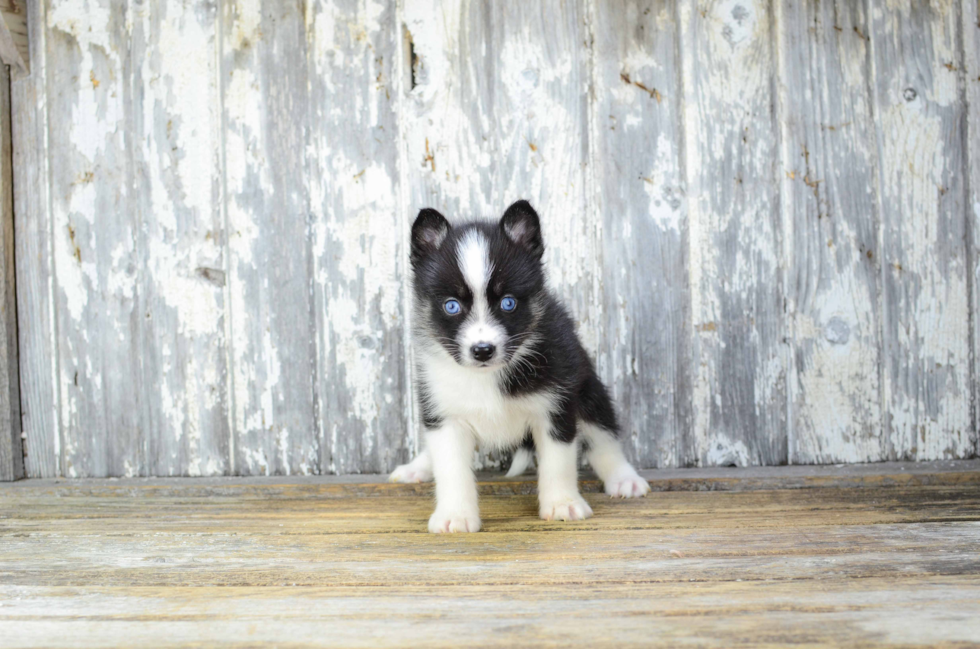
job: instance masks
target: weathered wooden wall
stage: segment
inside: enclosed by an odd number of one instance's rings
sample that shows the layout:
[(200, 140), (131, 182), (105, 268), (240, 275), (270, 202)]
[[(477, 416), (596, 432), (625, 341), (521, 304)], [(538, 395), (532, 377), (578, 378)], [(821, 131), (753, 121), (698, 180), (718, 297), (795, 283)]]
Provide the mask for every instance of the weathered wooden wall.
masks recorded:
[(0, 481), (9, 481), (24, 477), (23, 447), (21, 425), (15, 283), (13, 219), (13, 165), (11, 131), (10, 67), (0, 62)]
[(859, 1), (667, 0), (496, 1), (420, 0), (37, 0), (29, 5), (31, 75), (13, 83), (17, 263), (23, 412), (29, 476), (184, 475), (384, 472), (410, 456), (418, 442), (412, 399), (405, 240), (416, 209), (429, 204), (457, 217), (498, 214), (512, 199), (529, 198), (543, 214), (552, 282), (578, 316), (581, 333), (621, 406), (629, 453), (643, 467), (847, 462), (971, 457), (977, 454), (980, 213), (980, 29), (976, 0)]

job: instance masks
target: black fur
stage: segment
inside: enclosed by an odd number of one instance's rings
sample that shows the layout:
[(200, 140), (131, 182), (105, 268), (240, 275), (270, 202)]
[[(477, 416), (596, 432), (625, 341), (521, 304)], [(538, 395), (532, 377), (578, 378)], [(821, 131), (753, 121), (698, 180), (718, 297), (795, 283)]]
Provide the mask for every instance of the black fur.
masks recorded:
[(423, 426), (429, 430), (437, 428), (442, 425), (443, 419), (436, 412), (432, 405), (430, 397), (425, 383), (420, 378), (416, 383), (418, 398), (421, 410)]
[[(618, 427), (612, 402), (577, 335), (572, 317), (547, 288), (542, 261), (544, 248), (538, 216), (527, 201), (519, 201), (508, 209), (498, 223), (476, 221), (453, 226), (434, 209), (421, 210), (413, 227), (411, 260), (414, 276), (414, 291), (417, 308), (424, 319), (427, 330), (458, 362), (462, 354), (454, 340), (464, 318), (445, 314), (444, 305), (448, 298), (459, 299), (465, 314), (474, 301), (456, 261), (457, 244), (470, 231), (477, 228), (485, 236), (493, 269), (488, 286), (488, 298), (494, 316), (506, 330), (508, 342), (503, 352), (507, 365), (501, 376), (500, 390), (514, 397), (548, 390), (561, 395), (560, 403), (551, 414), (553, 438), (569, 444), (576, 437), (576, 418), (594, 423), (618, 436)], [(424, 424), (428, 429), (442, 423), (427, 404), (425, 384), (418, 385)], [(499, 300), (507, 294), (516, 298), (519, 306), (509, 314), (499, 309)], [(520, 345), (530, 339), (535, 342), (516, 361), (514, 355)]]

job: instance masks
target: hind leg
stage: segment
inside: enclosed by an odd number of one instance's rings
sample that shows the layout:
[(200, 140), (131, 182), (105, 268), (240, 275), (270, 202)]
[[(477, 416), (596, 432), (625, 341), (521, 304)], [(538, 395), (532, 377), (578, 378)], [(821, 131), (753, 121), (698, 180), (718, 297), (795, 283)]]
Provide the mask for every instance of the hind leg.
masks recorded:
[(424, 449), (411, 462), (396, 467), (389, 476), (388, 480), (391, 482), (402, 483), (412, 483), (431, 482), (433, 479), (433, 475), (431, 459), (428, 449)]
[(579, 425), (580, 433), (588, 445), (586, 456), (590, 465), (604, 484), (605, 492), (611, 496), (625, 498), (645, 496), (650, 490), (648, 482), (641, 477), (627, 460), (622, 450), (620, 442), (611, 432), (593, 423), (581, 421)]

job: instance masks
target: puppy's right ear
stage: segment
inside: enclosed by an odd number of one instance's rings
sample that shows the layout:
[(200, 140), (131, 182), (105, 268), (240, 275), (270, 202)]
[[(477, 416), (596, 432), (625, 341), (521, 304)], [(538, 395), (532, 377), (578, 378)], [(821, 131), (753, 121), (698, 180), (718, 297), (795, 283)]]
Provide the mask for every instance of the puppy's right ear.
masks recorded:
[(411, 255), (413, 259), (420, 259), (438, 250), (446, 240), (451, 226), (444, 216), (436, 210), (429, 208), (423, 208), (419, 213), (412, 228)]

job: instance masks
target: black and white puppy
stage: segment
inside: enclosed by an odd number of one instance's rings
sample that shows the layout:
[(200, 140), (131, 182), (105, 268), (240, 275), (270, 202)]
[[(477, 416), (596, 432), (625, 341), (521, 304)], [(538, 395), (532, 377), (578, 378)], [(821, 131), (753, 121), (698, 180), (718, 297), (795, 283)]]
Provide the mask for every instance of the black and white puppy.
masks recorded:
[(481, 527), (472, 462), (475, 448), (518, 448), (511, 474), (521, 472), (528, 464), (532, 447), (538, 454), (539, 515), (546, 520), (581, 520), (593, 515), (589, 504), (580, 496), (577, 483), (578, 449), (581, 445), (609, 495), (624, 497), (644, 496), (650, 488), (627, 461), (620, 446), (616, 416), (609, 396), (579, 340), (571, 317), (548, 289), (542, 262), (544, 248), (538, 215), (526, 200), (509, 206), (499, 223), (474, 222), (453, 226), (434, 209), (422, 209), (412, 228), (411, 249), (415, 299), (413, 341), (418, 370), (418, 391), (425, 433), (425, 452), (393, 472), (390, 480), (402, 482), (436, 481), (436, 508), (429, 521), (429, 532), (476, 532)]

